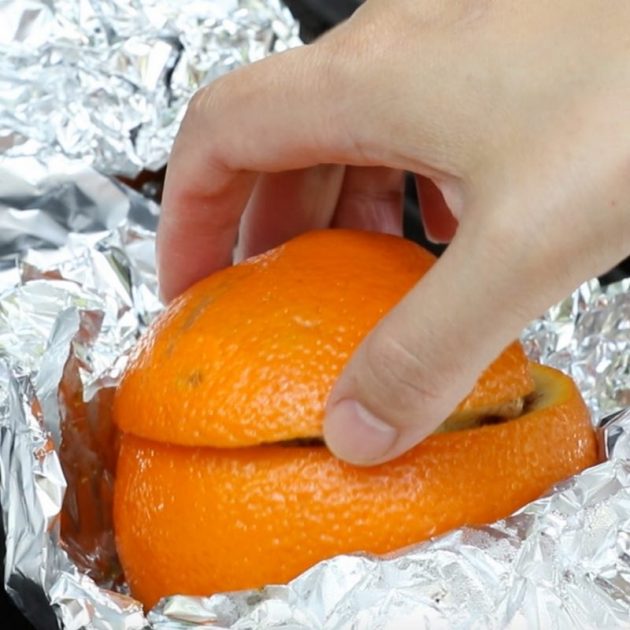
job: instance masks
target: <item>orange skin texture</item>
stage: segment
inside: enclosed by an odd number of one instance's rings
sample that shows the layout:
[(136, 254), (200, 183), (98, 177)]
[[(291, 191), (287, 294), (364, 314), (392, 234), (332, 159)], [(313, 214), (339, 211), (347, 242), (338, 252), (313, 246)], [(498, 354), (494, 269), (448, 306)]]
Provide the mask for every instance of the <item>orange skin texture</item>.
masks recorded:
[[(192, 446), (240, 447), (295, 438), (321, 436), (326, 398), (354, 349), (386, 313), (417, 283), (436, 261), (430, 253), (408, 240), (387, 235), (347, 230), (324, 230), (307, 233), (269, 252), (218, 272), (194, 286), (164, 310), (135, 349), (116, 395), (114, 413), (120, 430), (151, 439)], [(461, 410), (512, 401), (532, 391), (533, 386), (521, 344), (513, 343), (482, 375), (473, 391), (460, 405)]]
[(395, 461), (372, 468), (357, 468), (336, 460), (325, 447), (296, 447), (272, 445), (233, 449), (174, 446), (127, 435), (122, 438), (114, 509), (119, 554), (132, 592), (146, 607), (154, 605), (160, 597), (176, 593), (199, 595), (285, 582), (322, 559), (350, 551), (388, 552), (466, 524), (482, 524), (502, 518), (537, 497), (555, 483), (597, 462), (597, 446), (588, 411), (571, 379), (550, 368), (531, 365), (541, 397), (534, 409), (517, 419), (494, 425), (434, 435)]
[(287, 581), (318, 561), (348, 551), (388, 552), (462, 525), (490, 522), (505, 516), (536, 497), (554, 483), (596, 462), (596, 445), (587, 410), (571, 380), (552, 370), (529, 365), (520, 344), (512, 343), (484, 373), (456, 411), (482, 411), (522, 398), (540, 386), (544, 394), (538, 407), (518, 419), (495, 425), (435, 434), (400, 459), (374, 468), (357, 468), (337, 460), (324, 446), (277, 445), (295, 438), (321, 437), (325, 402), (333, 384), (357, 345), (433, 265), (435, 258), (412, 242), (393, 236), (344, 230), (328, 230), (305, 234), (268, 253), (219, 272), (189, 289), (156, 320), (133, 353), (114, 400), (114, 417), (122, 433), (114, 501), (114, 518), (118, 553), (133, 595), (149, 608), (162, 596), (177, 593), (199, 595)]

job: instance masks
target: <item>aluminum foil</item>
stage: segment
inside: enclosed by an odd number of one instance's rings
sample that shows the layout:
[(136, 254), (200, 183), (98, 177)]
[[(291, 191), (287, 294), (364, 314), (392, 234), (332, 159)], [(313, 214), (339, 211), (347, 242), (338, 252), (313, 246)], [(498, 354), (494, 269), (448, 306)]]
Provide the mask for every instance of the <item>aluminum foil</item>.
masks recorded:
[(115, 553), (111, 521), (111, 494), (115, 461), (114, 434), (109, 413), (112, 394), (129, 348), (159, 310), (153, 253), (157, 208), (150, 200), (85, 164), (60, 155), (51, 156), (31, 140), (27, 156), (22, 145), (0, 157), (0, 497), (7, 550), (6, 587), (38, 628), (104, 629), (265, 628), (629, 628), (630, 612), (630, 428), (628, 360), (630, 336), (630, 280), (605, 288), (591, 280), (523, 332), (529, 354), (569, 371), (580, 386), (599, 424), (607, 461), (564, 483), (508, 519), (480, 528), (465, 528), (384, 558), (358, 554), (341, 556), (319, 564), (287, 585), (269, 586), (261, 590), (196, 598), (176, 595), (146, 614), (127, 594)]
[(68, 156), (79, 157), (105, 172), (133, 177), (144, 169), (157, 170), (164, 165), (188, 100), (198, 88), (227, 71), (300, 43), (295, 21), (279, 0), (3, 0), (0, 4), (0, 151), (25, 145), (30, 138)]

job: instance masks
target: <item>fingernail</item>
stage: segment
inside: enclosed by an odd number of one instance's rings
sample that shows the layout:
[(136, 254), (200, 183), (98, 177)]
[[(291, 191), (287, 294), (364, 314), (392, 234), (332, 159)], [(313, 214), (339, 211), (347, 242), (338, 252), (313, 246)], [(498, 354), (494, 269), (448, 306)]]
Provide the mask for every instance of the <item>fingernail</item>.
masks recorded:
[(339, 458), (354, 464), (366, 464), (375, 463), (379, 460), (391, 449), (398, 437), (398, 431), (370, 412), (357, 401), (347, 399), (339, 402), (328, 412), (324, 425), (324, 436), (329, 449)]

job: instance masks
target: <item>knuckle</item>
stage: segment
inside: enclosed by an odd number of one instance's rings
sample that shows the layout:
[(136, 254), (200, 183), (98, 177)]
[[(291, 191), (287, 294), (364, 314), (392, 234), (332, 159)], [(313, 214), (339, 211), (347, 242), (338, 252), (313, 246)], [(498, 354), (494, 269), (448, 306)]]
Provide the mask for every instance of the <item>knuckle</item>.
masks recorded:
[(216, 79), (209, 84), (201, 88), (194, 94), (189, 102), (186, 113), (186, 117), (196, 120), (203, 120), (205, 125), (212, 121), (213, 117), (213, 113), (220, 109), (220, 104), (225, 101), (226, 92), (229, 93), (233, 78), (229, 75), (225, 75)]
[(391, 334), (379, 334), (369, 336), (366, 345), (367, 394), (375, 395), (380, 400), (393, 401), (398, 409), (411, 411), (433, 405), (440, 399), (440, 389), (434, 375), (426, 362), (416, 353), (409, 349)]
[[(372, 110), (372, 100), (369, 105), (364, 99), (357, 99), (357, 94), (375, 94), (372, 76), (364, 70), (364, 64), (356, 61), (365, 58), (363, 50), (366, 46), (367, 38), (363, 37), (363, 30), (343, 24), (324, 39), (315, 44), (310, 52), (313, 65), (311, 88), (318, 94), (318, 98), (327, 104), (326, 108), (322, 108), (319, 124), (322, 138), (329, 143), (333, 141), (341, 148), (344, 154), (355, 156), (360, 164), (374, 164), (375, 158), (367, 145), (365, 128), (374, 117)], [(370, 49), (366, 48), (366, 55)]]
[(189, 101), (179, 134), (185, 138), (186, 142), (185, 146), (196, 150), (202, 147), (209, 170), (226, 171), (232, 170), (233, 151), (235, 144), (233, 140), (234, 130), (238, 125), (238, 118), (241, 113), (241, 104), (250, 100), (243, 90), (247, 88), (247, 80), (242, 77), (240, 72), (246, 69), (242, 68), (217, 78), (196, 92)]

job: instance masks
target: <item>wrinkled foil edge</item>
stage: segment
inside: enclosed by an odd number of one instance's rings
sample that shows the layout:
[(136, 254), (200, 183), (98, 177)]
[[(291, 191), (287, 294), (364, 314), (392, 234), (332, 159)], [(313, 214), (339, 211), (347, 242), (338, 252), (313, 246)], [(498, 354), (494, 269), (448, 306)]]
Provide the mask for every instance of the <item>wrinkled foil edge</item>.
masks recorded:
[(168, 0), (5, 0), (0, 7), (0, 152), (30, 154), (32, 141), (47, 146), (50, 153), (56, 152), (87, 162), (102, 172), (135, 178), (142, 170), (156, 171), (164, 166), (187, 105), (195, 91), (224, 74), (272, 54), (301, 45), (296, 21), (280, 0), (198, 0), (191, 2)]
[[(71, 160), (16, 156), (0, 159), (0, 174), (12, 178), (21, 194), (0, 195), (0, 222), (10, 217), (13, 232), (4, 231), (7, 250), (15, 252), (0, 271), (0, 319), (1, 463), (0, 494), (7, 537), (7, 586), (21, 606), (46, 628), (46, 599), (64, 628), (152, 628), (168, 630), (196, 627), (238, 628), (395, 627), (394, 621), (417, 627), (470, 627), (471, 621), (484, 628), (517, 626), (544, 627), (562, 612), (560, 594), (574, 607), (593, 596), (600, 626), (616, 628), (629, 610), (627, 548), (630, 537), (627, 468), (630, 448), (627, 411), (610, 418), (609, 413), (624, 406), (613, 384), (625, 382), (630, 296), (628, 280), (603, 289), (596, 280), (587, 283), (529, 327), (522, 338), (532, 357), (569, 369), (602, 423), (603, 442), (610, 460), (561, 485), (555, 493), (524, 508), (512, 518), (479, 529), (465, 528), (383, 559), (363, 555), (343, 556), (321, 563), (287, 585), (270, 586), (259, 591), (198, 598), (177, 596), (163, 601), (147, 618), (136, 601), (101, 587), (76, 567), (59, 539), (59, 515), (66, 485), (57, 446), (64, 416), (58, 394), (65, 368), (74, 360), (85, 400), (116, 384), (123, 365), (120, 360), (161, 307), (156, 295), (154, 244), (157, 207), (128, 188)], [(616, 536), (612, 555), (610, 541), (588, 527), (588, 514), (595, 514)], [(558, 568), (544, 563), (543, 555), (554, 552), (562, 561)], [(580, 617), (578, 607), (565, 620), (563, 628)], [(557, 548), (566, 539), (576, 549)]]

